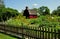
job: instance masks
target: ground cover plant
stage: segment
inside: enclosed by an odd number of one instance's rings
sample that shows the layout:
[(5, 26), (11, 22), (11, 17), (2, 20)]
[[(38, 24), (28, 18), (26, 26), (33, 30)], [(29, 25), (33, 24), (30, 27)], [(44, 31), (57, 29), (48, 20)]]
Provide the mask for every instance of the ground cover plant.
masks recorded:
[(0, 33), (0, 39), (18, 39), (13, 37)]
[(60, 26), (60, 22), (59, 21), (60, 17), (58, 16), (52, 16), (48, 15), (44, 16), (42, 15), (37, 18), (28, 19), (27, 20), (24, 16), (20, 15), (14, 18), (8, 19), (10, 20), (5, 21), (6, 24), (18, 26), (33, 26), (38, 27), (42, 26), (51, 27), (56, 27)]

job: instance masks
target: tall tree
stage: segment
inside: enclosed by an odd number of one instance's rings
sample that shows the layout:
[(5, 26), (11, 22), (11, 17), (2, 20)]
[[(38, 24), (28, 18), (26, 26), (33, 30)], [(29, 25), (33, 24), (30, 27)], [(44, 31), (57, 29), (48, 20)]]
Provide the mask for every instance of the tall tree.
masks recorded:
[(41, 15), (45, 15), (50, 14), (50, 12), (49, 8), (45, 6), (41, 6), (38, 10), (38, 11)]
[(60, 16), (60, 6), (58, 6), (57, 9), (52, 11), (52, 15), (55, 15)]
[(59, 7), (58, 5), (57, 10), (60, 10), (60, 6)]
[(3, 18), (4, 21), (8, 19), (6, 18), (10, 19), (8, 18), (14, 17), (20, 13), (15, 9), (10, 8), (6, 8), (4, 4), (4, 0), (0, 0), (0, 20), (1, 22)]
[(2, 12), (0, 12), (0, 21), (3, 21), (1, 20), (2, 18), (5, 22), (6, 21), (8, 17), (9, 20), (9, 18), (17, 16), (19, 13), (17, 10), (10, 8), (2, 8)]

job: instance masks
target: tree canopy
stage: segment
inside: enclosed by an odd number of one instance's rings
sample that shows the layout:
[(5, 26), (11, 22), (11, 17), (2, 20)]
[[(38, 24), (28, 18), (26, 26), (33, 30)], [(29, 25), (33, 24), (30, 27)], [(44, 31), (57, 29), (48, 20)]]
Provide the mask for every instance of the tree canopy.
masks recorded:
[(55, 15), (60, 16), (60, 6), (58, 6), (57, 9), (52, 11), (52, 15)]
[(8, 19), (6, 18), (10, 19), (8, 18), (14, 17), (20, 13), (16, 10), (11, 8), (3, 8), (1, 9), (0, 10), (0, 21), (4, 20), (4, 21)]
[(49, 8), (45, 6), (40, 6), (42, 7), (38, 8), (38, 13), (39, 11), (40, 15), (45, 15), (50, 14), (50, 9)]

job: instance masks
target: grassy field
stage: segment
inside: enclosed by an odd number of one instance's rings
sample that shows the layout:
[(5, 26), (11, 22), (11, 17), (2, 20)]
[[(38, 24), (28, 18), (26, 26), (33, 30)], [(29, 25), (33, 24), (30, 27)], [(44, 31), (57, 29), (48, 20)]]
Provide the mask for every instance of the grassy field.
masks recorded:
[(18, 39), (13, 37), (0, 33), (0, 39)]

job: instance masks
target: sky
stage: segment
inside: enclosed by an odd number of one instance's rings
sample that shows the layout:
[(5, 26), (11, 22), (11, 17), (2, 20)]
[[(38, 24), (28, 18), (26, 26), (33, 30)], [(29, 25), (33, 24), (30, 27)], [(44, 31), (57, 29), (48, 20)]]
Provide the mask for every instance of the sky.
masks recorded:
[(26, 5), (27, 7), (28, 5), (29, 9), (34, 8), (38, 8), (42, 6), (47, 6), (50, 10), (51, 12), (59, 6), (60, 6), (60, 0), (4, 0), (4, 3), (6, 7), (8, 7), (18, 10), (20, 12), (25, 9)]

